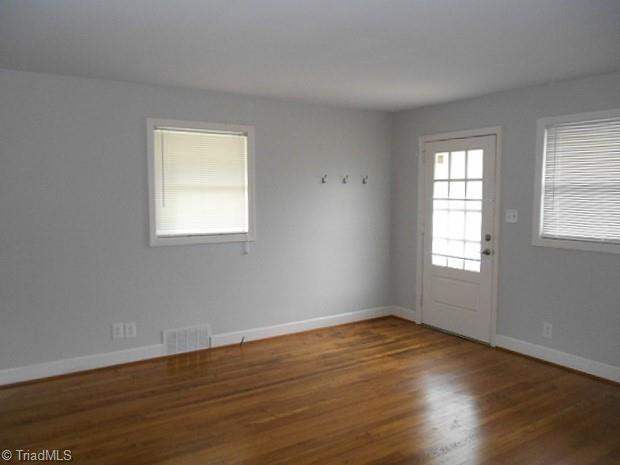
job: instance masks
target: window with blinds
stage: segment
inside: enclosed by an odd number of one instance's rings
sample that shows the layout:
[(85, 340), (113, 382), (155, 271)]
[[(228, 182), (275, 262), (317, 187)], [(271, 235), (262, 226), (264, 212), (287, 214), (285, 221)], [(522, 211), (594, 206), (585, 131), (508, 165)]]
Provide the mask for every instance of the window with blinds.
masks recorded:
[(251, 198), (249, 161), (250, 131), (232, 128), (228, 131), (220, 126), (204, 125), (183, 126), (154, 124), (151, 128), (152, 164), (152, 212), (154, 217), (152, 223), (152, 241), (159, 245), (167, 243), (184, 243), (238, 241), (251, 240)]
[(563, 246), (571, 242), (598, 244), (597, 250), (606, 250), (602, 246), (616, 247), (620, 245), (620, 113), (607, 112), (595, 114), (570, 116), (565, 118), (547, 119), (542, 127), (544, 132), (542, 160), (539, 233), (539, 238), (543, 240), (563, 241)]

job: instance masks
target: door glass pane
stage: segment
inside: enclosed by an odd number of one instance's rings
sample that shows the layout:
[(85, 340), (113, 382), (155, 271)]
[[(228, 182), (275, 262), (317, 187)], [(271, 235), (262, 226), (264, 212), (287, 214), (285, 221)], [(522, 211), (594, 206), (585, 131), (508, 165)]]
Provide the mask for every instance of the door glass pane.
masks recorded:
[(465, 270), (475, 272), (480, 272), (480, 261), (466, 260), (465, 261)]
[(456, 181), (458, 182), (450, 182), (450, 186), (449, 187), (450, 190), (449, 195), (450, 193), (449, 198), (454, 199), (464, 199), (465, 197), (465, 182), (461, 181)]
[(482, 207), (482, 201), (470, 200), (465, 202), (465, 209), (469, 211), (481, 211)]
[(467, 178), (472, 179), (482, 179), (483, 175), (483, 151), (479, 149), (477, 150), (469, 150), (467, 154)]
[(456, 152), (451, 152), (450, 157), (450, 179), (464, 179), (465, 177), (466, 166), (465, 153), (464, 151), (458, 151)]
[(483, 150), (471, 150), (436, 153), (434, 158), (433, 185), (432, 265), (479, 273), (481, 266), (481, 237), (483, 177)]
[(478, 242), (470, 241), (465, 243), (464, 253), (464, 257), (471, 259), (478, 260), (480, 260), (480, 245)]
[(448, 248), (447, 246), (448, 253), (447, 255), (455, 257), (463, 257), (464, 252), (464, 248), (465, 242), (460, 240), (449, 240), (448, 243)]
[(449, 155), (446, 151), (442, 153), (435, 153), (434, 180), (444, 179), (449, 179)]
[(447, 227), (448, 233), (447, 237), (451, 239), (465, 239), (465, 212), (456, 210), (454, 211), (450, 210), (449, 213), (449, 223)]
[(482, 181), (468, 181), (467, 184), (467, 199), (482, 199)]
[(448, 254), (448, 241), (445, 239), (438, 239), (434, 238), (432, 244), (433, 245), (432, 250), (433, 254), (449, 255)]
[(451, 210), (465, 210), (465, 201), (461, 200), (450, 200), (448, 204), (448, 208)]
[(434, 195), (433, 193), (434, 198), (448, 198), (448, 189), (449, 183), (447, 182), (440, 182), (436, 181), (434, 184)]
[(481, 238), (481, 212), (466, 212), (465, 223), (465, 238), (470, 241), (480, 242)]
[(433, 238), (447, 238), (449, 234), (450, 229), (449, 220), (449, 211), (433, 211)]
[(448, 210), (449, 208), (449, 201), (445, 200), (435, 200), (433, 201), (434, 207), (434, 211), (441, 210)]

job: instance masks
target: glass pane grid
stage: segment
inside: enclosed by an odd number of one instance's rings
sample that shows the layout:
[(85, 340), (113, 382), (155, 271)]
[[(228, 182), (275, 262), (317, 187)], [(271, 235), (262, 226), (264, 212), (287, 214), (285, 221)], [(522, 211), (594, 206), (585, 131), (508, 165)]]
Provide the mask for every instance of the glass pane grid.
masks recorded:
[(481, 237), (483, 173), (483, 150), (477, 150), (442, 152), (436, 153), (434, 162), (432, 260), (433, 265), (468, 271), (480, 272), (481, 263), (480, 259)]

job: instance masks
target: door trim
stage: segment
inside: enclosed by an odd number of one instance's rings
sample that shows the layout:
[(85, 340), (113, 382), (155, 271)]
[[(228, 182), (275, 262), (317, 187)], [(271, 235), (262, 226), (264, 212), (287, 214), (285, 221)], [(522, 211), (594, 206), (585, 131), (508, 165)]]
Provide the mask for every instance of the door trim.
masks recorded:
[(422, 304), (424, 251), (423, 252), (425, 221), (425, 184), (424, 151), (426, 143), (438, 141), (484, 136), (496, 136), (495, 189), (495, 213), (494, 224), (496, 241), (495, 242), (495, 252), (493, 256), (491, 323), (490, 345), (494, 348), (496, 344), (499, 273), (499, 255), (501, 240), (501, 176), (502, 130), (501, 126), (495, 126), (478, 129), (458, 131), (419, 136), (417, 157), (418, 183), (417, 242), (416, 251), (416, 289), (417, 323), (421, 324), (423, 320), (423, 308)]

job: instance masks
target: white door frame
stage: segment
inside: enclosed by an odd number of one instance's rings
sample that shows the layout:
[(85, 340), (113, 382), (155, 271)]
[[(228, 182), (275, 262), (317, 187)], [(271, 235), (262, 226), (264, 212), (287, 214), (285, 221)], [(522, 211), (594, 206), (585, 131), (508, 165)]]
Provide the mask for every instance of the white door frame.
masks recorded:
[(421, 324), (423, 320), (423, 308), (422, 303), (423, 281), (425, 213), (425, 181), (424, 154), (425, 144), (431, 142), (481, 136), (496, 136), (495, 189), (495, 216), (494, 220), (495, 236), (495, 252), (492, 256), (493, 261), (491, 323), (490, 345), (494, 347), (497, 333), (497, 311), (499, 276), (499, 256), (501, 227), (501, 205), (500, 201), (501, 193), (500, 187), (501, 171), (502, 128), (498, 126), (471, 130), (466, 130), (422, 136), (418, 137), (418, 151), (417, 155), (418, 161), (418, 203), (417, 226), (416, 289), (417, 323)]

